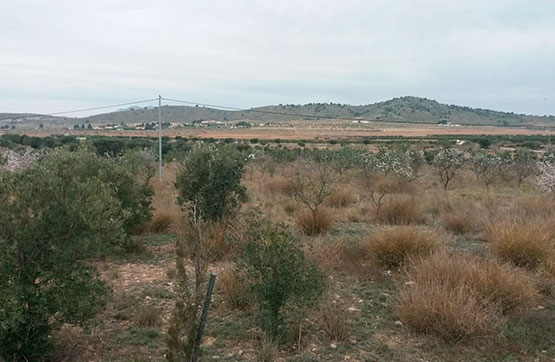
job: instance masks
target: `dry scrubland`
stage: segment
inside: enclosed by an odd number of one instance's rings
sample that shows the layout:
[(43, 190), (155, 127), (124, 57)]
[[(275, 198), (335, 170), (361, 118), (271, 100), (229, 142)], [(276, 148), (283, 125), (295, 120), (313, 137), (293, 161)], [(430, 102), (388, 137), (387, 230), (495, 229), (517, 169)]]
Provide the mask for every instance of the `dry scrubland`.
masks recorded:
[[(279, 344), (257, 329), (256, 311), (246, 278), (235, 267), (236, 249), (229, 239), (240, 240), (245, 224), (241, 216), (207, 230), (205, 250), (210, 262), (209, 269), (217, 274), (216, 288), (202, 349), (204, 360), (317, 361), (555, 361), (555, 195), (539, 192), (527, 180), (518, 188), (515, 180), (497, 180), (487, 189), (469, 168), (462, 169), (445, 189), (431, 167), (424, 166), (415, 180), (403, 184), (378, 175), (370, 180), (353, 171), (344, 172), (330, 194), (313, 211), (296, 196), (295, 176), (300, 162), (281, 164), (270, 173), (255, 163), (249, 164), (243, 177), (249, 198), (242, 210), (257, 207), (274, 221), (286, 223), (301, 243), (307, 257), (317, 263), (326, 275), (327, 289), (317, 308), (287, 310), (287, 332)], [(173, 187), (178, 165), (174, 163), (165, 166), (163, 182), (154, 178), (153, 220), (142, 228), (134, 254), (108, 258), (96, 263), (103, 277), (113, 289), (111, 302), (87, 329), (64, 328), (56, 334), (58, 360), (125, 361), (164, 360), (165, 344), (176, 284), (174, 240), (185, 235), (185, 218), (175, 201), (179, 192)], [(303, 176), (311, 176), (306, 168)]]

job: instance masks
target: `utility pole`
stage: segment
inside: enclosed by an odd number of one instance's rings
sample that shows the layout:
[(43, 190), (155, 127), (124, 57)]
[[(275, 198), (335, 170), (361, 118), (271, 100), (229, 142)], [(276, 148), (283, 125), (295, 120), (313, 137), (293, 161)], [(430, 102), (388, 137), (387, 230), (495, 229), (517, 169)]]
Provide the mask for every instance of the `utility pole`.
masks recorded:
[(162, 178), (162, 134), (161, 113), (161, 103), (162, 97), (163, 96), (159, 95), (158, 100), (159, 100), (158, 113), (158, 119), (159, 141), (159, 175), (160, 181)]

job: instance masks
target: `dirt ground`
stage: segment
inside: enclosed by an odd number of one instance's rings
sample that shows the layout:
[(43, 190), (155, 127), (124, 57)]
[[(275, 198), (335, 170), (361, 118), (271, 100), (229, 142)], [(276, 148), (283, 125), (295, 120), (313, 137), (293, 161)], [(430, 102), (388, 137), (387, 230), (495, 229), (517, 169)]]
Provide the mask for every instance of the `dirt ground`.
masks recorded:
[[(163, 131), (163, 135), (171, 138), (180, 137), (193, 137), (222, 139), (226, 138), (247, 139), (256, 138), (266, 140), (279, 138), (290, 140), (329, 139), (347, 139), (371, 136), (392, 136), (419, 137), (445, 135), (555, 135), (555, 131), (525, 128), (449, 126), (410, 125), (389, 127), (385, 125), (381, 127), (360, 127), (348, 125), (326, 124), (328, 125), (299, 127), (289, 125), (265, 127), (253, 127), (249, 129), (230, 129), (226, 128), (216, 129), (197, 128), (193, 129), (167, 129)], [(157, 137), (157, 131), (120, 131), (78, 130), (18, 130), (17, 132), (32, 136), (44, 137), (54, 134), (85, 135), (122, 136), (131, 137)]]

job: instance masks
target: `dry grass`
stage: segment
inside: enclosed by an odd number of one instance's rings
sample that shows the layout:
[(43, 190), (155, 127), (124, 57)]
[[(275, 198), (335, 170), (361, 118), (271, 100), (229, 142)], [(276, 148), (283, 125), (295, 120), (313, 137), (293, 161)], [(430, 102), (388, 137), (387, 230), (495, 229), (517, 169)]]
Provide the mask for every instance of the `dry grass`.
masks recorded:
[(512, 263), (518, 266), (529, 268), (536, 268), (542, 265), (547, 265), (552, 262), (555, 254), (553, 228), (543, 220), (526, 220), (512, 219), (489, 223), (486, 227), (486, 231), (487, 239), (494, 254), (501, 259)]
[(407, 281), (402, 289), (396, 311), (400, 319), (418, 332), (434, 334), (448, 340), (457, 340), (491, 333), (500, 327), (506, 315), (520, 311), (534, 305), (539, 295), (537, 287), (532, 277), (525, 271), (495, 260), (481, 261), (475, 258), (460, 256), (452, 256), (442, 253), (438, 253), (426, 258), (415, 261), (405, 269)]
[(260, 344), (258, 349), (256, 353), (256, 362), (272, 362), (278, 359), (278, 344), (275, 340), (268, 336), (269, 335), (264, 334), (260, 339)]
[(423, 222), (424, 216), (417, 203), (414, 196), (404, 195), (398, 195), (390, 198), (378, 208), (376, 208), (376, 221), (383, 224), (402, 225), (414, 224)]
[[(205, 259), (209, 262), (215, 262), (229, 259), (234, 253), (238, 242), (241, 225), (239, 221), (229, 219), (205, 226), (203, 230), (203, 235), (202, 252)], [(176, 228), (178, 237), (182, 238), (189, 250), (189, 255), (194, 257), (194, 246), (197, 237), (195, 231), (186, 224), (183, 224)]]
[(432, 230), (416, 226), (407, 225), (405, 226), (398, 226), (393, 228), (379, 229), (363, 242), (363, 244), (370, 258), (378, 264), (385, 267), (392, 268), (397, 268), (411, 258), (427, 256), (440, 250), (444, 247), (444, 236)]
[(535, 305), (539, 297), (539, 293), (538, 286), (534, 278), (526, 271), (506, 263), (501, 262), (493, 259), (488, 259), (476, 265), (469, 271), (467, 278), (467, 283), (475, 289), (480, 291), (484, 299), (495, 301), (500, 308), (503, 314), (511, 314), (519, 312)]
[(265, 187), (267, 191), (274, 193), (278, 193), (289, 196), (293, 196), (294, 192), (294, 184), (292, 180), (288, 178), (281, 176), (274, 176), (269, 179), (265, 181)]
[(326, 199), (326, 204), (331, 207), (338, 208), (344, 208), (349, 206), (355, 203), (357, 199), (352, 189), (347, 187), (340, 187)]
[(147, 228), (148, 231), (154, 233), (167, 233), (171, 231), (178, 221), (178, 215), (173, 214), (165, 210), (156, 210), (153, 214), (152, 219), (148, 225)]
[(337, 273), (346, 274), (365, 279), (377, 275), (379, 271), (374, 266), (369, 260), (368, 252), (363, 243), (357, 240), (345, 240), (341, 238), (336, 238), (325, 240), (321, 238), (316, 238), (304, 249), (309, 258), (318, 264), (318, 266), (328, 273)]
[(161, 321), (160, 315), (160, 311), (154, 306), (149, 304), (147, 305), (143, 305), (138, 308), (135, 315), (135, 322), (138, 326), (145, 327), (154, 327), (159, 325)]
[(322, 303), (316, 316), (318, 324), (331, 339), (335, 341), (342, 341), (348, 338), (350, 330), (349, 321), (349, 317), (347, 309), (343, 304), (335, 300), (329, 300), (324, 303)]
[(531, 195), (515, 200), (514, 206), (512, 212), (517, 216), (521, 217), (523, 219), (549, 219), (555, 217), (555, 202), (548, 200), (549, 196), (545, 195)]
[(501, 321), (494, 305), (483, 303), (482, 299), (472, 290), (465, 286), (449, 287), (439, 282), (428, 282), (428, 283), (404, 289), (400, 296), (400, 302), (397, 308), (397, 314), (399, 318), (417, 332), (436, 335), (441, 338), (448, 341), (457, 341), (473, 337), (491, 334), (500, 327)]
[(232, 308), (242, 310), (248, 307), (251, 303), (253, 299), (250, 292), (250, 288), (245, 276), (240, 275), (234, 266), (230, 265), (222, 270), (219, 274), (218, 279), (219, 279), (218, 288), (224, 302)]
[(322, 208), (318, 208), (317, 210), (311, 211), (308, 210), (300, 213), (296, 220), (297, 224), (303, 233), (307, 235), (312, 236), (323, 234), (327, 232), (331, 228), (333, 221), (328, 211)]
[(441, 218), (443, 221), (445, 228), (457, 234), (464, 234), (473, 231), (477, 225), (477, 215), (478, 211), (471, 201), (461, 199), (456, 200), (449, 200), (447, 204), (445, 204), (441, 213)]

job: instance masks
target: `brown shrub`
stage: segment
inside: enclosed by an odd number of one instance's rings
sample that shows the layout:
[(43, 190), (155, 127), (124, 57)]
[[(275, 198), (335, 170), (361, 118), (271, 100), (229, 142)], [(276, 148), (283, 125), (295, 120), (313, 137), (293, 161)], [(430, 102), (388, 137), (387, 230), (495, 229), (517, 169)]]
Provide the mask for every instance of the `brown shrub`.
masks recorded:
[(553, 228), (544, 221), (540, 220), (534, 221), (513, 219), (489, 223), (486, 227), (486, 236), (488, 241), (494, 254), (501, 259), (522, 267), (533, 268), (548, 264), (553, 260), (554, 252)]
[(444, 245), (443, 237), (432, 230), (416, 226), (405, 225), (392, 228), (380, 229), (373, 233), (369, 238), (364, 241), (364, 245), (371, 259), (380, 265), (390, 268), (397, 268), (406, 261), (411, 258), (426, 256), (439, 251)]
[(288, 214), (286, 215), (291, 215), (295, 213), (297, 210), (298, 206), (296, 203), (292, 202), (289, 202), (284, 205), (284, 211)]
[(289, 196), (293, 196), (294, 192), (294, 184), (292, 180), (281, 176), (274, 176), (265, 182), (265, 186), (267, 190), (273, 193), (280, 193)]
[(152, 219), (148, 225), (148, 231), (155, 233), (165, 233), (170, 232), (173, 227), (177, 221), (176, 219), (176, 215), (166, 211), (156, 211), (153, 215)]
[(538, 297), (538, 288), (532, 277), (523, 270), (495, 260), (481, 261), (475, 258), (460, 256), (450, 256), (444, 253), (438, 253), (429, 257), (412, 262), (405, 270), (407, 281), (402, 289), (396, 311), (400, 319), (419, 332), (432, 333), (449, 340), (454, 340), (491, 333), (503, 323), (503, 316), (520, 311), (533, 305)]
[(417, 332), (436, 335), (448, 341), (457, 341), (472, 337), (490, 334), (500, 327), (501, 320), (495, 306), (483, 302), (481, 298), (471, 289), (463, 285), (451, 287), (439, 282), (431, 282), (406, 288), (401, 292), (399, 305), (397, 307), (398, 318)]
[(225, 303), (235, 309), (244, 309), (250, 305), (253, 299), (250, 290), (249, 284), (245, 276), (239, 274), (235, 267), (231, 265), (227, 267), (220, 272), (218, 277), (219, 281), (218, 285), (218, 289)]
[(485, 300), (491, 300), (498, 304), (503, 314), (509, 314), (521, 311), (529, 307), (534, 306), (539, 297), (538, 286), (533, 277), (524, 270), (507, 263), (503, 263), (497, 260), (491, 259), (475, 264), (468, 273), (466, 283), (474, 289), (479, 291), (482, 296)]
[(351, 189), (347, 187), (343, 187), (338, 189), (329, 196), (326, 200), (326, 204), (331, 207), (338, 208), (343, 208), (347, 207), (356, 202), (356, 197)]
[(376, 208), (376, 221), (382, 223), (396, 225), (405, 225), (417, 223), (421, 223), (423, 221), (424, 217), (414, 197), (410, 196), (395, 196), (382, 203), (380, 207)]
[(475, 228), (476, 224), (476, 210), (469, 205), (465, 203), (460, 203), (457, 205), (451, 205), (443, 212), (442, 217), (445, 228), (457, 234), (463, 234), (467, 233), (471, 231)]
[(331, 217), (328, 212), (324, 208), (319, 208), (312, 211), (305, 211), (300, 214), (297, 218), (297, 224), (304, 234), (311, 236), (327, 233), (326, 232), (330, 229), (333, 222)]
[(335, 341), (342, 341), (348, 338), (350, 329), (347, 309), (341, 302), (334, 300), (329, 300), (321, 305), (316, 316), (319, 325), (330, 338)]
[(135, 317), (135, 321), (138, 326), (145, 327), (152, 327), (156, 326), (160, 324), (160, 312), (155, 306), (148, 304), (150, 305), (142, 305), (137, 309)]
[[(237, 235), (239, 234), (242, 223), (237, 220), (223, 220), (219, 222), (205, 226), (203, 230), (203, 235), (202, 252), (205, 259), (209, 262), (221, 261), (229, 258), (235, 252), (238, 241)], [(186, 224), (181, 224), (176, 230), (179, 238), (183, 239), (188, 249), (190, 257), (194, 258), (195, 254), (195, 245), (197, 236), (194, 230)]]
[(373, 264), (369, 262), (368, 251), (359, 240), (347, 240), (340, 238), (327, 239), (317, 238), (307, 247), (305, 251), (309, 258), (317, 263), (324, 271), (349, 274), (364, 278), (378, 274), (379, 270), (373, 268)]
[(226, 259), (234, 253), (235, 245), (233, 238), (229, 235), (230, 225), (226, 220), (212, 225), (207, 229), (206, 238), (203, 246), (206, 258), (212, 262)]

